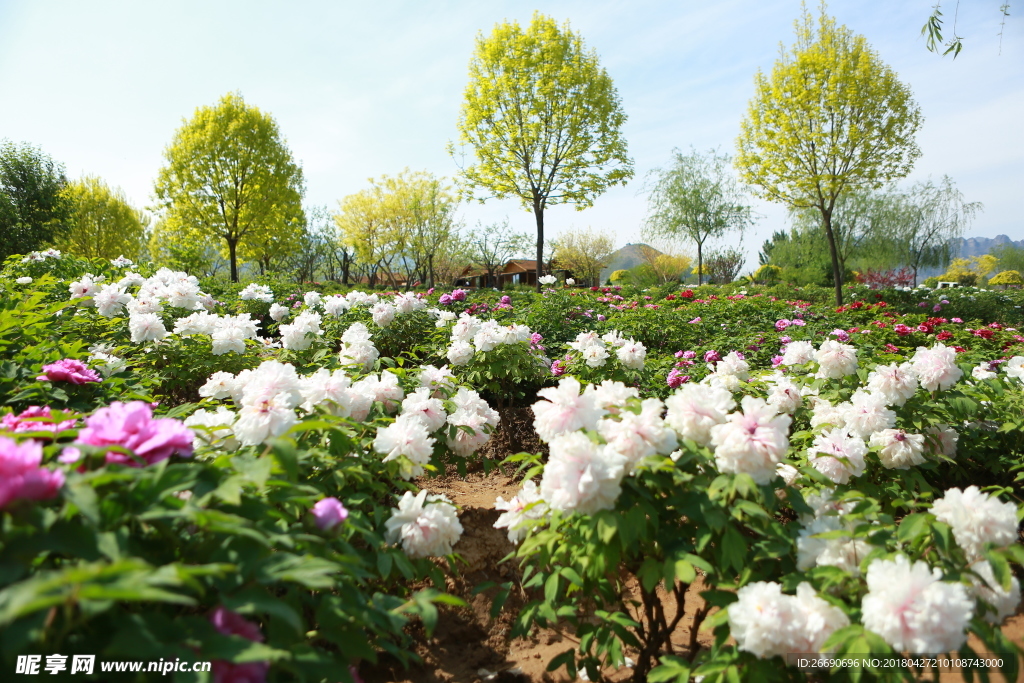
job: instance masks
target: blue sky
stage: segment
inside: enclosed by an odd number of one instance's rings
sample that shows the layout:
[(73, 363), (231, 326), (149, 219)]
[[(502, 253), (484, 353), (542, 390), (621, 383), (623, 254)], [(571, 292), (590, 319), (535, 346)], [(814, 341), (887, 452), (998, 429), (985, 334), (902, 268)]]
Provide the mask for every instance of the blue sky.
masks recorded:
[[(798, 0), (540, 2), (530, 7), (518, 2), (340, 2), (180, 1), (159, 3), (2, 0), (0, 6), (0, 138), (33, 143), (64, 164), (70, 176), (92, 173), (123, 189), (136, 206), (147, 207), (164, 148), (183, 119), (232, 90), (273, 116), (305, 173), (308, 204), (335, 208), (339, 199), (366, 186), (366, 178), (413, 169), (452, 177), (458, 169), (445, 148), (453, 138), (475, 37), (504, 19), (527, 23), (535, 8), (571, 25), (597, 53), (619, 90), (628, 118), (625, 133), (638, 175), (630, 184), (609, 190), (584, 212), (556, 206), (545, 215), (548, 236), (570, 227), (590, 227), (611, 233), (619, 245), (638, 240), (646, 209), (644, 174), (668, 162), (673, 148), (715, 148), (732, 153), (758, 68), (769, 72), (782, 43), (791, 44)], [(986, 206), (967, 235), (1024, 237), (1024, 17), (1008, 18), (999, 55), (999, 0), (964, 0), (956, 18), (966, 48), (955, 61), (926, 52), (920, 31), (934, 0), (832, 0), (828, 11), (867, 40), (911, 88), (926, 118), (918, 139), (923, 153), (908, 181), (951, 175), (967, 199)], [(508, 217), (518, 228), (533, 233), (533, 217), (512, 200), (462, 206), (466, 224)], [(783, 208), (759, 201), (760, 222), (742, 238), (751, 268), (763, 239), (787, 224)], [(943, 8), (951, 25), (956, 4), (948, 1)]]

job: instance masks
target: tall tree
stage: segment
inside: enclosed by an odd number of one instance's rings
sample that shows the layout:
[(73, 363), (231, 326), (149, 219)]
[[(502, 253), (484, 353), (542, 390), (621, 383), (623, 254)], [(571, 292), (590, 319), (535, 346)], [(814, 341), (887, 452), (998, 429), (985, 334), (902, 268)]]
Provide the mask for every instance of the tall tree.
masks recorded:
[(61, 237), (67, 229), (67, 222), (72, 204), (64, 192), (68, 182), (63, 167), (39, 149), (26, 143), (17, 144), (5, 140), (0, 146), (0, 263), (10, 255), (33, 251)]
[(408, 234), (404, 256), (411, 282), (414, 274), (421, 281), (432, 287), (435, 279), (434, 258), (458, 228), (455, 212), (459, 202), (451, 187), (444, 179), (438, 178), (427, 172), (411, 172), (407, 169), (397, 177), (387, 179), (387, 187), (396, 199), (395, 218), (398, 222), (396, 228)]
[(113, 259), (123, 255), (136, 259), (145, 247), (145, 229), (150, 220), (143, 212), (133, 207), (120, 189), (112, 189), (97, 176), (86, 176), (69, 184), (64, 192), (71, 204), (68, 232), (53, 242), (55, 246), (81, 257)]
[(900, 263), (911, 268), (916, 286), (918, 269), (928, 267), (945, 267), (956, 253), (957, 242), (963, 235), (976, 214), (984, 208), (980, 202), (965, 202), (963, 194), (956, 187), (951, 178), (945, 176), (937, 183), (930, 180), (912, 185), (903, 195), (899, 209), (887, 224), (887, 237), (891, 251)]
[(552, 261), (560, 267), (572, 272), (576, 278), (584, 279), (591, 285), (600, 285), (600, 271), (607, 265), (614, 250), (614, 242), (610, 236), (602, 232), (596, 232), (589, 229), (574, 229), (563, 232), (554, 243)]
[[(516, 197), (534, 213), (537, 230), (536, 251), (538, 286), (544, 263), (544, 212), (548, 205), (573, 204), (579, 211), (593, 205), (594, 199), (612, 185), (623, 184), (633, 176), (633, 167), (621, 129), (626, 117), (611, 78), (599, 64), (596, 52), (585, 48), (582, 38), (565, 24), (561, 29), (553, 19), (536, 12), (525, 32), (516, 22), (497, 24), (490, 36), (479, 35), (469, 69), (469, 80), (458, 124), (461, 143), (473, 146), (476, 163), (462, 170), (468, 193), (479, 199)], [(483, 189), (484, 195), (472, 194)], [(455, 156), (453, 144), (448, 149)]]
[(837, 305), (842, 303), (842, 275), (831, 218), (837, 201), (846, 192), (876, 188), (909, 172), (920, 151), (914, 139), (922, 118), (908, 87), (899, 81), (895, 72), (868, 46), (866, 39), (839, 25), (825, 11), (824, 2), (816, 23), (805, 7), (801, 19), (796, 22), (796, 43), (775, 62), (770, 78), (759, 71), (755, 78), (755, 93), (741, 126), (736, 163), (745, 181), (757, 188), (759, 196), (795, 207), (817, 208), (829, 245)]
[(277, 124), (271, 116), (246, 103), (239, 93), (228, 93), (214, 106), (199, 107), (191, 119), (178, 129), (171, 144), (165, 150), (166, 165), (160, 170), (155, 187), (155, 197), (169, 224), (185, 226), (199, 236), (213, 236), (226, 243), (231, 281), (238, 281), (239, 245), (256, 248), (259, 243), (270, 244), (276, 236), (293, 228), (296, 220), (302, 220), (303, 174), (281, 136)]
[(649, 196), (649, 212), (644, 229), (645, 237), (678, 240), (688, 239), (696, 242), (698, 285), (703, 281), (703, 252), (705, 241), (719, 238), (731, 230), (741, 231), (752, 221), (750, 208), (746, 203), (746, 195), (734, 177), (728, 156), (719, 154), (713, 150), (704, 155), (694, 150), (685, 155), (674, 149), (673, 164), (665, 169), (655, 169), (648, 176), (653, 182)]
[(507, 218), (502, 221), (484, 225), (479, 223), (468, 238), (469, 257), (474, 264), (487, 272), (489, 286), (501, 288), (503, 283), (497, 278), (497, 273), (511, 259), (527, 252), (530, 245), (529, 237), (525, 234), (513, 231)]

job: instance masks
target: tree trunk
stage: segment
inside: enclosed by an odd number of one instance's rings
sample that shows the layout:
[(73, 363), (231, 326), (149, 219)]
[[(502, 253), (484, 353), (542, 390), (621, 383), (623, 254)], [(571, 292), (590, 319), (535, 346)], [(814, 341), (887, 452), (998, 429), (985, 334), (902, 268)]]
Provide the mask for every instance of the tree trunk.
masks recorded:
[(698, 286), (702, 285), (703, 268), (702, 251), (702, 242), (698, 240), (697, 244), (698, 256)]
[(349, 282), (350, 260), (347, 251), (343, 251), (342, 272), (342, 280), (343, 284), (347, 286)]
[(238, 283), (238, 278), (237, 257), (236, 253), (237, 249), (237, 238), (227, 238), (229, 250), (230, 272), (230, 276), (231, 282)]
[(831, 219), (831, 210), (821, 209), (826, 235), (828, 240), (831, 258), (834, 282), (836, 302), (836, 306), (842, 306), (843, 302), (842, 279), (842, 271), (835, 242), (835, 236), (832, 228)]
[(536, 289), (538, 293), (542, 290), (540, 280), (543, 270), (544, 227), (543, 216), (544, 207), (541, 199), (535, 196), (533, 202), (535, 216), (537, 228), (537, 234), (536, 257), (537, 261), (536, 270)]

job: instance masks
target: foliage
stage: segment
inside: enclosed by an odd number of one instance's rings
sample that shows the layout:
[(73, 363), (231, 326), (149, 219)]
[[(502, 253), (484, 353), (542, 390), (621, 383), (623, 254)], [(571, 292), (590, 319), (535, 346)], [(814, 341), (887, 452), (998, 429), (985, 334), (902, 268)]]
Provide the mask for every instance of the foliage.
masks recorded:
[[(913, 138), (921, 124), (921, 114), (908, 89), (868, 45), (864, 37), (856, 35), (827, 15), (823, 5), (816, 25), (806, 8), (796, 26), (796, 44), (775, 63), (770, 78), (759, 72), (755, 79), (756, 93), (743, 120), (736, 162), (744, 181), (756, 187), (759, 196), (795, 207), (816, 208), (829, 244), (837, 306), (842, 304), (842, 271), (831, 219), (838, 201), (845, 193), (876, 188), (909, 172), (920, 152)], [(804, 93), (800, 98), (791, 97), (794, 92)]]
[(145, 228), (149, 221), (145, 214), (130, 205), (121, 189), (112, 189), (97, 176), (86, 176), (69, 184), (64, 191), (73, 207), (68, 218), (68, 231), (52, 243), (60, 249), (86, 258), (98, 258), (113, 259), (123, 256), (138, 260), (144, 248)]
[(166, 165), (160, 170), (154, 190), (163, 219), (161, 230), (187, 243), (197, 241), (205, 244), (222, 240), (226, 244), (231, 280), (238, 282), (239, 249), (251, 260), (261, 262), (266, 270), (271, 260), (295, 247), (296, 237), (303, 222), (301, 201), (304, 190), (302, 170), (294, 161), (273, 118), (245, 102), (239, 93), (228, 93), (216, 105), (197, 108), (192, 118), (180, 127), (165, 152)]
[(607, 233), (586, 229), (573, 229), (562, 232), (552, 244), (553, 251), (552, 262), (555, 267), (569, 271), (574, 278), (590, 286), (600, 284), (600, 272), (607, 264), (614, 250), (614, 242)]
[[(461, 144), (472, 146), (476, 162), (461, 171), (469, 194), (480, 199), (517, 197), (535, 216), (537, 228), (537, 279), (541, 278), (544, 260), (544, 211), (548, 205), (570, 203), (582, 211), (610, 186), (625, 183), (634, 173), (621, 129), (626, 119), (616, 88), (594, 52), (585, 48), (582, 38), (566, 25), (559, 27), (554, 20), (537, 12), (525, 32), (516, 22), (497, 24), (490, 36), (479, 35), (469, 69), (469, 79), (458, 123)], [(454, 145), (448, 151), (455, 156)]]
[(64, 192), (68, 182), (62, 165), (52, 159), (41, 150), (26, 143), (17, 144), (6, 140), (0, 146), (0, 262), (13, 254), (26, 254), (47, 245), (66, 231), (71, 205)]
[(1014, 270), (1005, 270), (992, 277), (988, 282), (989, 285), (1024, 285), (1024, 279), (1018, 271)]
[(647, 237), (681, 241), (692, 240), (697, 245), (697, 263), (698, 285), (703, 283), (704, 245), (707, 240), (720, 238), (730, 231), (741, 231), (751, 223), (751, 209), (746, 203), (746, 196), (733, 175), (730, 166), (730, 158), (713, 150), (703, 154), (692, 149), (688, 155), (674, 149), (672, 165), (665, 169), (655, 169), (648, 177), (652, 184), (648, 200), (649, 208), (644, 230)]

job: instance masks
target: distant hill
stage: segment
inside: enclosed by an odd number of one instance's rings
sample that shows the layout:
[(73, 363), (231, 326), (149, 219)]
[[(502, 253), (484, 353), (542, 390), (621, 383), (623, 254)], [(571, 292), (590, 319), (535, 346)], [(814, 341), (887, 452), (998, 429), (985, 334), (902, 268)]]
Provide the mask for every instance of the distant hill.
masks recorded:
[[(998, 235), (993, 238), (981, 237), (959, 238), (954, 258), (968, 258), (985, 255), (995, 247), (1004, 244), (1012, 244), (1020, 248), (1024, 248), (1024, 240), (1011, 240), (1007, 235)], [(918, 278), (920, 281), (926, 278), (940, 275), (946, 269), (932, 268), (920, 270)]]
[[(606, 268), (601, 271), (601, 283), (607, 282), (611, 274), (617, 270), (627, 270), (635, 267), (645, 262), (642, 249), (651, 249), (650, 245), (642, 244), (628, 244), (614, 252), (611, 256)], [(662, 252), (655, 250), (656, 254), (661, 254)]]

